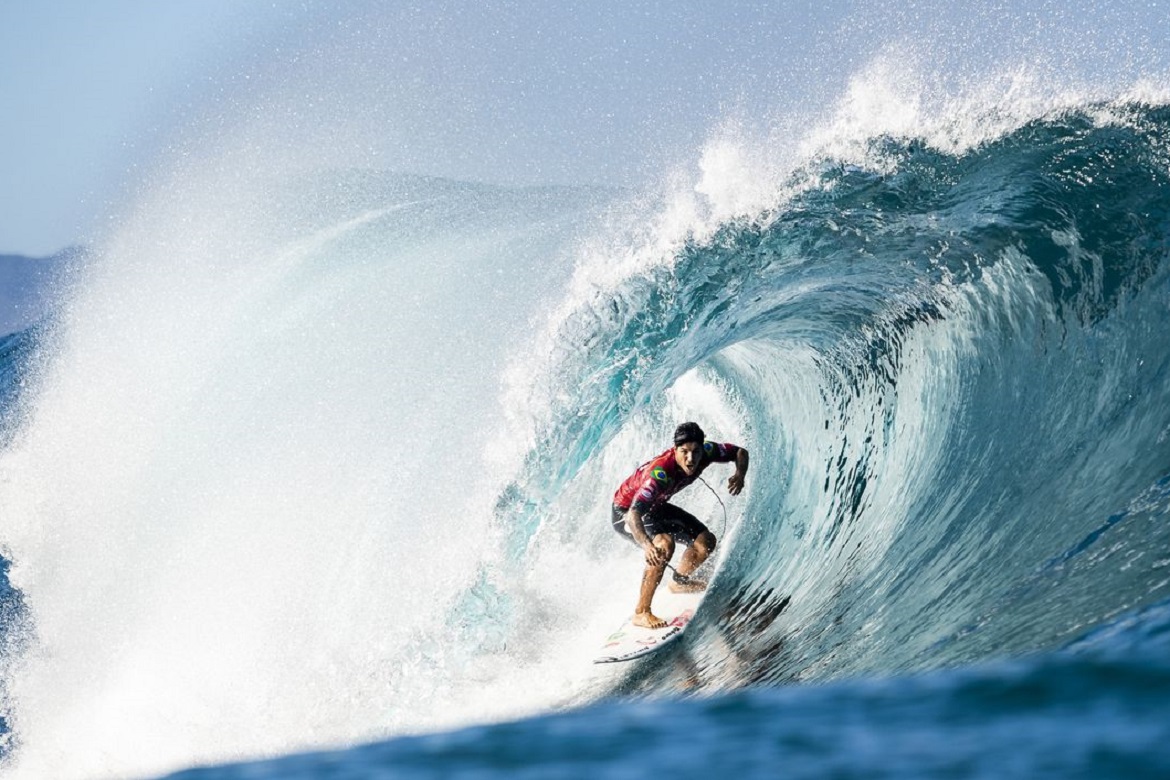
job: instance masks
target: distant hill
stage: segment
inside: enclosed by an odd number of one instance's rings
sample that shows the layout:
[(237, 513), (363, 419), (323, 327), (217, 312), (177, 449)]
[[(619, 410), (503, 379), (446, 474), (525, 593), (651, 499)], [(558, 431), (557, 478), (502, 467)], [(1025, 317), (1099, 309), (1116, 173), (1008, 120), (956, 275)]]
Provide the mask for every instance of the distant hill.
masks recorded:
[(58, 270), (69, 260), (79, 255), (81, 249), (69, 249), (50, 257), (39, 258), (16, 255), (0, 255), (0, 336), (27, 328), (46, 313), (50, 298), (51, 281)]

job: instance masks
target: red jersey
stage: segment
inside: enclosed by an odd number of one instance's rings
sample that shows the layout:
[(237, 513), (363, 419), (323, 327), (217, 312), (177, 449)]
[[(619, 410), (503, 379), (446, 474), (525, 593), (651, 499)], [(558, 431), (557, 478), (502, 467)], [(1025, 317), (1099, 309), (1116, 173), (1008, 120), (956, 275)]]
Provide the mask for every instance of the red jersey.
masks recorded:
[(693, 475), (687, 475), (675, 458), (675, 451), (673, 447), (639, 467), (632, 475), (625, 480), (615, 493), (613, 499), (614, 505), (624, 510), (636, 508), (644, 513), (666, 502), (677, 493), (694, 482), (711, 463), (735, 462), (740, 449), (736, 444), (703, 442), (703, 455)]

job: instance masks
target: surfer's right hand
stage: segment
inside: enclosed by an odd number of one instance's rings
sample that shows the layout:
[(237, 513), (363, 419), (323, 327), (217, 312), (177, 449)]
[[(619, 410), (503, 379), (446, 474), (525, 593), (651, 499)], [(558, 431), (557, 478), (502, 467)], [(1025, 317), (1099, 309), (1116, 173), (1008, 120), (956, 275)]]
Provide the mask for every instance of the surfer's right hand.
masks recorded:
[(663, 567), (667, 561), (665, 551), (659, 548), (652, 543), (648, 543), (645, 547), (645, 559), (648, 566), (655, 567)]

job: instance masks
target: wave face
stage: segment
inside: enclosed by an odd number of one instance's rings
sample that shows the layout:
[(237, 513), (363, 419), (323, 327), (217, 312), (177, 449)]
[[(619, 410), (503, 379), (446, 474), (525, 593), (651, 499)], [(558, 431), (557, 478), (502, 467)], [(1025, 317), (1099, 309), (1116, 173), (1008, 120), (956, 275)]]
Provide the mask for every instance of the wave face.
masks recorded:
[[(1062, 646), (1092, 626), (1168, 595), (1170, 476), (1166, 261), (1170, 223), (1166, 108), (1125, 103), (1085, 106), (1037, 118), (972, 149), (951, 154), (917, 139), (878, 137), (867, 142), (864, 166), (828, 157), (800, 173), (812, 182), (756, 219), (728, 221), (704, 241), (691, 241), (662, 266), (571, 314), (559, 325), (557, 340), (590, 345), (558, 369), (587, 380), (560, 402), (536, 449), (538, 474), (556, 466), (591, 485), (613, 483), (617, 470), (597, 476), (610, 451), (628, 446), (630, 425), (662, 438), (680, 415), (702, 417), (705, 393), (730, 417), (707, 427), (723, 438), (742, 441), (756, 454), (748, 499), (730, 506), (721, 570), (697, 623), (676, 652), (689, 663), (646, 665), (624, 683), (630, 689), (655, 690), (665, 683), (723, 687), (921, 671)], [(706, 506), (717, 529), (721, 510)]]
[[(14, 366), (23, 389), (8, 401), (9, 441), (2, 460), (3, 549), (20, 602), (5, 632), (4, 693), (14, 776), (120, 776), (555, 710), (619, 692), (731, 691), (745, 686), (925, 672), (1064, 647), (1121, 614), (1170, 597), (1170, 338), (1165, 331), (1170, 201), (1170, 109), (1135, 99), (1043, 111), (964, 146), (912, 134), (871, 134), (853, 145), (810, 154), (754, 207), (650, 207), (661, 219), (642, 235), (611, 227), (648, 213), (595, 189), (515, 189), (382, 177), (244, 179), (219, 157), (160, 184), (74, 275), (58, 312)], [(679, 497), (721, 536), (711, 592), (685, 639), (642, 664), (597, 670), (587, 664), (597, 641), (632, 604), (640, 564), (605, 524), (612, 490), (637, 463), (658, 452), (679, 420), (698, 419), (713, 438), (743, 443), (754, 455), (745, 495), (727, 498), (718, 478)], [(705, 162), (716, 167), (728, 150), (715, 146)]]

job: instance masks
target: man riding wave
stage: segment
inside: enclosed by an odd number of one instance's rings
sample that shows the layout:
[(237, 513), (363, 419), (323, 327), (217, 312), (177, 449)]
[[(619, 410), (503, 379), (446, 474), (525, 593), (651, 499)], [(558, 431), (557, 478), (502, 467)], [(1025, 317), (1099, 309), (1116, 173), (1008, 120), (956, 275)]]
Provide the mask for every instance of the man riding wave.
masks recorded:
[(704, 524), (688, 512), (670, 503), (669, 499), (699, 478), (711, 463), (735, 463), (736, 469), (727, 482), (729, 493), (736, 496), (742, 491), (749, 462), (748, 450), (734, 444), (707, 442), (704, 433), (697, 423), (687, 422), (678, 426), (674, 435), (674, 446), (641, 466), (625, 480), (614, 494), (611, 521), (616, 531), (643, 549), (646, 563), (632, 624), (649, 628), (661, 628), (667, 623), (652, 613), (650, 604), (678, 543), (687, 547), (669, 587), (675, 592), (693, 592), (705, 590), (707, 583), (689, 577), (709, 556), (716, 546), (716, 537)]

